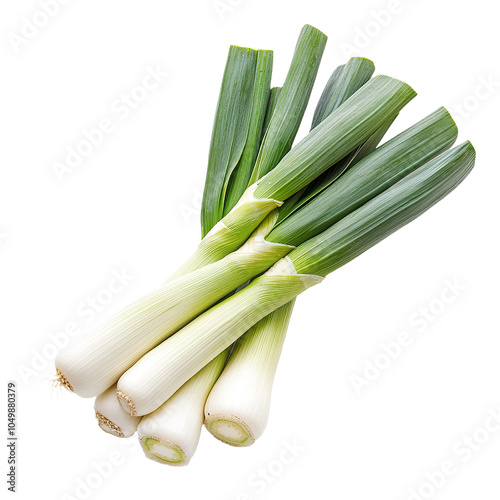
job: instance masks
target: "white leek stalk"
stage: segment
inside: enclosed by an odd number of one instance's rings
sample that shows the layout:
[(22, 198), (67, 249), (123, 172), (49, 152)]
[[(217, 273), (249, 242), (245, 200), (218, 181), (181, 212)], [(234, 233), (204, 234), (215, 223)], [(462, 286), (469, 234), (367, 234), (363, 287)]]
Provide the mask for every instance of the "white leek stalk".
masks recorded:
[(261, 320), (237, 341), (229, 361), (210, 393), (205, 406), (205, 426), (217, 439), (234, 446), (250, 446), (262, 435), (268, 420), (273, 382), (295, 300), (291, 301)]
[(141, 419), (140, 417), (133, 417), (124, 411), (118, 401), (116, 393), (116, 384), (108, 389), (97, 397), (94, 404), (94, 408), (99, 427), (104, 431), (118, 437), (126, 438), (134, 434)]
[(142, 418), (138, 428), (138, 434), (142, 448), (147, 457), (160, 463), (177, 466), (187, 465), (194, 454), (198, 444), (203, 423), (203, 408), (207, 397), (223, 368), (230, 350), (226, 349), (190, 379), (170, 398), (161, 406), (153, 412)]
[(60, 351), (56, 359), (56, 365), (60, 383), (80, 396), (87, 397), (96, 396), (114, 384), (123, 373), (150, 350), (239, 286), (267, 269), (281, 257), (294, 247), (267, 242), (264, 237), (273, 225), (277, 215), (274, 211), (255, 232), (253, 236), (239, 250), (212, 264), (168, 282), (106, 322), (102, 327), (84, 336)]
[(279, 307), (290, 301), (306, 289), (322, 281), (322, 277), (313, 275), (297, 274), (289, 259), (284, 258), (279, 261), (269, 270), (246, 287), (199, 316), (171, 337), (145, 355), (120, 377), (118, 384), (118, 398), (124, 409), (134, 416), (144, 415), (152, 412), (172, 396), (184, 383), (261, 319)]

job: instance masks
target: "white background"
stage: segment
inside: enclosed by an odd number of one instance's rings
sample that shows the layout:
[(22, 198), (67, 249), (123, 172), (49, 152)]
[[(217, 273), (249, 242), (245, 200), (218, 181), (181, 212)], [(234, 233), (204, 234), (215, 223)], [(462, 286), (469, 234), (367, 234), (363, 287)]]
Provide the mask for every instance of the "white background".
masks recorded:
[[(218, 11), (211, 0), (182, 2), (106, 0), (67, 1), (48, 23), (20, 42), (23, 26), (41, 10), (35, 0), (19, 0), (1, 4), (1, 160), (0, 199), (1, 323), (4, 378), (18, 381), (19, 453), (18, 499), (84, 498), (77, 485), (95, 476), (95, 463), (116, 459), (112, 472), (87, 494), (89, 498), (141, 498), (151, 495), (212, 500), (310, 498), (404, 500), (421, 487), (422, 499), (499, 499), (500, 432), (481, 432), (490, 412), (499, 411), (498, 262), (499, 117), (498, 17), (487, 0), (466, 3), (424, 0), (338, 2), (282, 0), (223, 0)], [(408, 81), (420, 95), (402, 111), (388, 138), (445, 104), (461, 122), (460, 142), (470, 138), (479, 153), (475, 170), (460, 187), (436, 207), (298, 299), (275, 383), (272, 411), (267, 431), (252, 448), (237, 449), (221, 444), (204, 431), (195, 457), (187, 468), (171, 468), (146, 460), (134, 440), (119, 440), (99, 430), (93, 416), (92, 402), (51, 388), (51, 335), (62, 332), (70, 322), (87, 331), (161, 282), (194, 249), (199, 237), (198, 211), (217, 96), (229, 43), (275, 50), (273, 86), (283, 83), (300, 27), (312, 23), (330, 37), (299, 139), (307, 132), (318, 97), (332, 70), (348, 58), (347, 48), (374, 60), (378, 71)], [(105, 117), (113, 121), (114, 130), (60, 183), (52, 167)], [(358, 393), (351, 380), (383, 351), (381, 346), (406, 331), (414, 341)], [(140, 84), (149, 66), (170, 73), (127, 117), (116, 110), (116, 100)], [(113, 273), (124, 269), (133, 279), (92, 321), (81, 313), (87, 299), (104, 290)], [(426, 487), (426, 475), (440, 469), (446, 460), (456, 466), (441, 488)], [(290, 463), (279, 465), (284, 441), (301, 449)], [(462, 288), (448, 305), (440, 300), (448, 279)], [(479, 446), (460, 444), (465, 434), (487, 442)], [(420, 307), (430, 307), (436, 314), (422, 322)]]

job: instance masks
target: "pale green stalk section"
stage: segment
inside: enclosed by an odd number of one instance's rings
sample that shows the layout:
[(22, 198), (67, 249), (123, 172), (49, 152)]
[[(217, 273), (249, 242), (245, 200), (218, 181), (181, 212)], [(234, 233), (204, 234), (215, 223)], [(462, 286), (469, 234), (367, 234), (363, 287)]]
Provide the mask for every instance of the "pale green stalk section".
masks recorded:
[(214, 227), (201, 241), (195, 253), (179, 268), (168, 279), (174, 279), (216, 262), (238, 249), (249, 238), (252, 233), (264, 220), (270, 212), (281, 206), (281, 202), (270, 199), (256, 199), (253, 193), (257, 186), (250, 186), (233, 210), (220, 221)]
[(194, 454), (198, 444), (204, 417), (203, 412), (205, 402), (210, 391), (222, 371), (230, 350), (226, 349), (186, 382), (177, 392), (155, 411), (143, 417), (138, 428), (138, 436), (146, 457), (160, 463), (177, 466), (187, 465)]
[(190, 321), (242, 284), (266, 270), (278, 259), (289, 252), (293, 247), (265, 242), (264, 237), (275, 222), (277, 214), (273, 212), (249, 240), (237, 251), (216, 262), (167, 283), (130, 306), (106, 322), (101, 327), (78, 339), (59, 352), (56, 361), (56, 367), (74, 392), (84, 397), (96, 396), (115, 383), (121, 374), (151, 349), (181, 328)]
[(157, 408), (193, 375), (265, 316), (293, 299), (309, 287), (321, 281), (324, 276), (351, 260), (423, 213), (454, 189), (468, 174), (474, 165), (475, 153), (471, 143), (466, 143), (439, 156), (413, 172), (319, 235), (298, 247), (245, 288), (205, 312), (142, 358), (121, 377), (118, 383), (119, 398), (123, 408), (135, 416), (147, 414)]
[(295, 301), (294, 300), (277, 309), (256, 324), (237, 341), (229, 362), (210, 393), (205, 406), (205, 426), (215, 437), (233, 446), (249, 446), (262, 435), (267, 423), (270, 406), (273, 381)]
[(294, 274), (289, 267), (284, 268), (278, 264), (283, 262), (283, 258), (263, 275), (232, 296), (226, 299), (192, 321), (173, 336), (150, 351), (122, 375), (118, 383), (118, 395), (123, 408), (134, 416), (144, 415), (153, 411), (166, 401), (188, 380), (200, 369), (208, 363), (260, 320), (279, 307), (289, 302), (300, 293), (311, 286), (320, 282), (323, 278), (316, 276)]
[(141, 417), (133, 417), (123, 410), (117, 399), (116, 389), (116, 385), (113, 385), (97, 397), (94, 404), (95, 415), (99, 426), (102, 430), (115, 436), (124, 438), (132, 436), (135, 432), (141, 420)]

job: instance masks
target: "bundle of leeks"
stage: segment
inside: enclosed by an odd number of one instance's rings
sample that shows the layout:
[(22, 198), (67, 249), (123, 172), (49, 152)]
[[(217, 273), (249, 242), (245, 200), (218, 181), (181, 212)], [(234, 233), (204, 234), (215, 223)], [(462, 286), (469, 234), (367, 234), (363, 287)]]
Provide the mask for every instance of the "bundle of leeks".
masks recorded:
[(95, 411), (101, 429), (124, 438), (137, 432), (146, 456), (163, 464), (186, 465), (194, 454), (203, 424), (218, 439), (234, 446), (249, 446), (263, 433), (268, 418), (273, 381), (296, 296), (412, 220), (450, 193), (469, 173), (475, 162), (475, 150), (468, 141), (450, 150), (458, 135), (456, 124), (443, 107), (379, 146), (384, 136), (404, 106), (417, 95), (408, 84), (387, 76), (373, 76), (373, 62), (358, 57), (335, 69), (318, 102), (310, 132), (292, 148), (311, 93), (326, 42), (326, 35), (306, 24), (300, 35), (286, 80), (281, 87), (271, 88), (273, 52), (232, 46), (229, 51), (214, 122), (201, 215), (202, 240), (194, 253), (165, 283), (59, 353), (56, 362), (59, 383), (82, 397), (96, 397)]

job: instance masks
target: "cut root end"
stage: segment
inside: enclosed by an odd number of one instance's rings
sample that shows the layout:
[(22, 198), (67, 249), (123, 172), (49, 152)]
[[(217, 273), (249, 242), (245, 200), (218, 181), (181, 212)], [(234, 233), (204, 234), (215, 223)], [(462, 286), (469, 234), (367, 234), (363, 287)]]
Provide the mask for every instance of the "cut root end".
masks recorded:
[(166, 441), (153, 436), (144, 436), (140, 438), (140, 442), (146, 457), (156, 462), (173, 466), (184, 466), (189, 463), (189, 459), (181, 447), (172, 442)]
[(66, 377), (59, 369), (60, 368), (56, 368), (56, 377), (53, 381), (54, 386), (57, 387), (63, 387), (69, 391), (74, 392), (73, 388)]
[(137, 411), (135, 405), (130, 397), (120, 390), (117, 390), (117, 397), (120, 404), (124, 411), (128, 413), (132, 416), (138, 416)]
[(95, 409), (95, 414), (98, 421), (99, 427), (104, 431), (108, 433), (121, 438), (125, 437), (120, 427), (116, 424), (107, 418), (102, 414)]
[(221, 441), (232, 446), (239, 447), (246, 447), (252, 445), (255, 441), (255, 437), (249, 426), (244, 421), (233, 415), (228, 415), (216, 414), (214, 415), (209, 415), (205, 420), (205, 425), (208, 431), (215, 437)]

